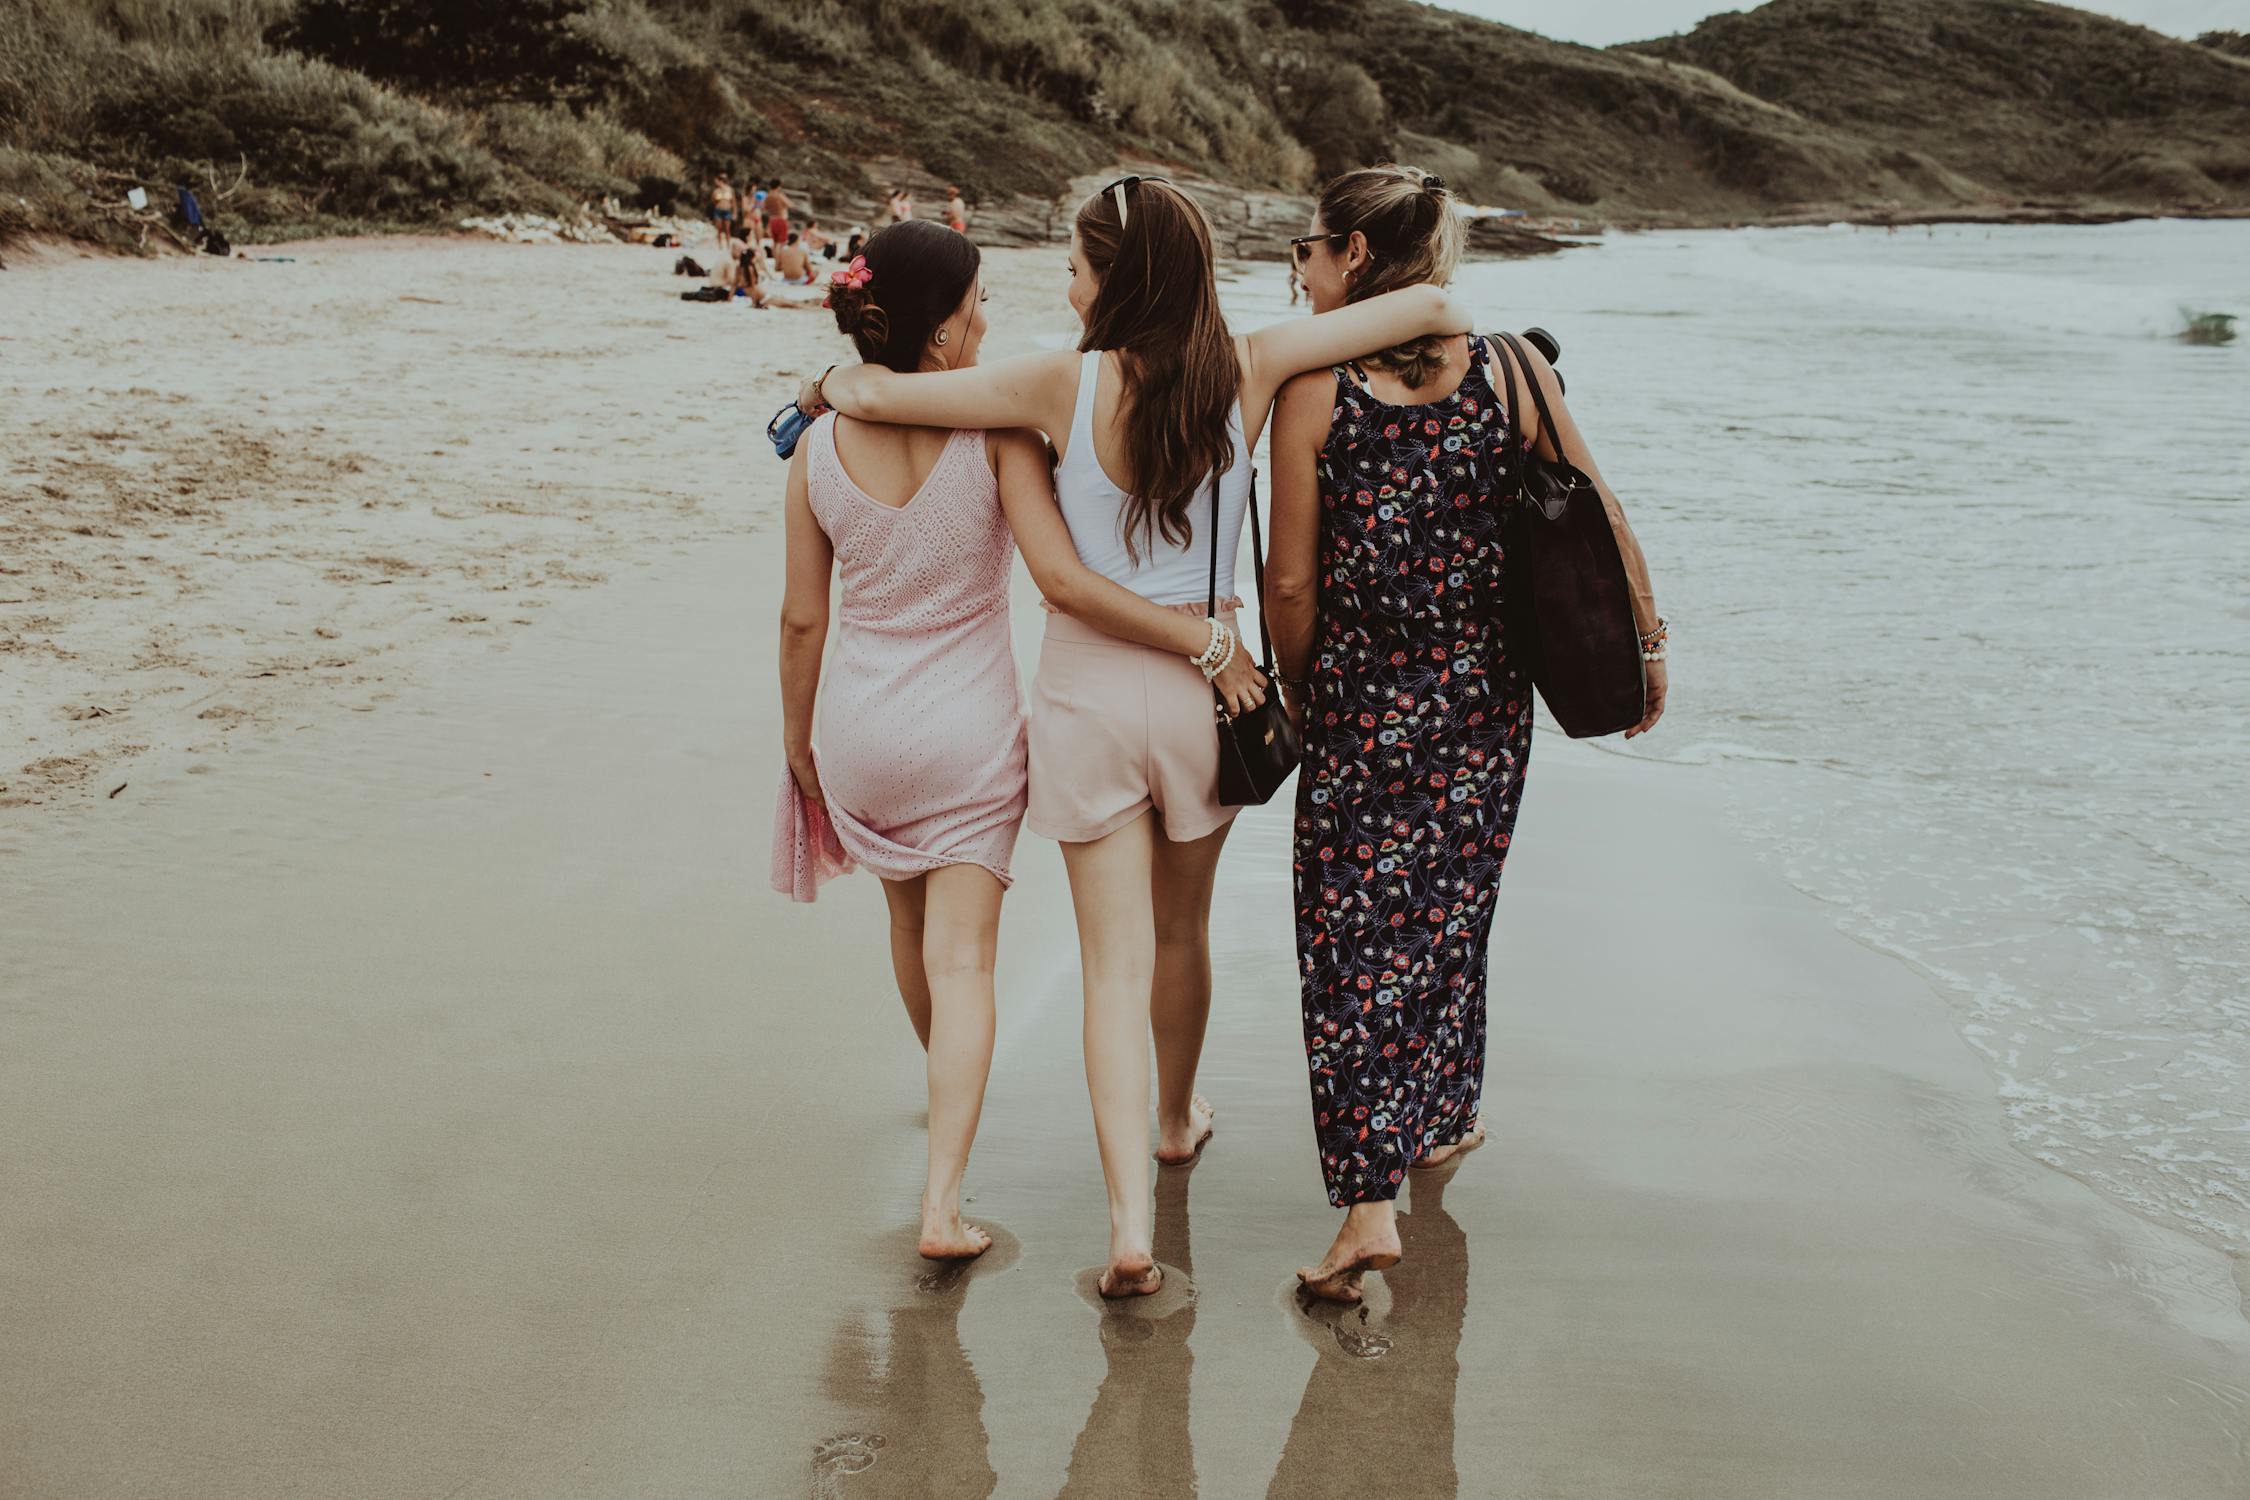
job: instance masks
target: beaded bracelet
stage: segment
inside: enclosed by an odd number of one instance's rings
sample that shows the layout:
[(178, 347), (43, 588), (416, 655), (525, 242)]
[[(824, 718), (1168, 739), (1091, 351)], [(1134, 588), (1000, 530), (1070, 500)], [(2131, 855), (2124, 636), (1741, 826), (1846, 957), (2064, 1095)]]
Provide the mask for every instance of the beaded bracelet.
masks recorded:
[(1221, 624), (1220, 629), (1223, 633), (1223, 646), (1222, 653), (1215, 662), (1198, 664), (1207, 682), (1214, 681), (1231, 663), (1236, 652), (1236, 637), (1231, 630)]
[(1639, 640), (1641, 659), (1645, 662), (1657, 662), (1666, 660), (1668, 641), (1668, 622), (1662, 616), (1651, 630), (1640, 635)]
[(1227, 627), (1214, 616), (1207, 620), (1209, 631), (1208, 642), (1203, 652), (1190, 658), (1191, 662), (1209, 678), (1214, 669), (1214, 663), (1219, 659)]

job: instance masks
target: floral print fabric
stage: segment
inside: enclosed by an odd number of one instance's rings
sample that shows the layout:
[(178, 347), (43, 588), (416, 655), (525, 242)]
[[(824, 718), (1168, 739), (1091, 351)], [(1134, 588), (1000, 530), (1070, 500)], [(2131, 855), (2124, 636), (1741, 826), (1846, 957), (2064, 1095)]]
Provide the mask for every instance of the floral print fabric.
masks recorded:
[(1461, 1138), (1478, 1117), (1486, 1042), (1487, 936), (1520, 802), (1531, 731), (1531, 683), (1510, 664), (1500, 615), (1503, 581), (1503, 499), (1517, 488), (1507, 420), (1488, 378), (1488, 345), (1475, 338), (1469, 368), (1453, 395), (1422, 406), (1378, 402), (1346, 369), (1339, 369), (1331, 434), (1320, 460), (1319, 612), (1296, 810), (1294, 868), (1304, 1027), (1317, 1138), (1329, 1200), (1337, 1206), (1395, 1198), (1413, 1160)]

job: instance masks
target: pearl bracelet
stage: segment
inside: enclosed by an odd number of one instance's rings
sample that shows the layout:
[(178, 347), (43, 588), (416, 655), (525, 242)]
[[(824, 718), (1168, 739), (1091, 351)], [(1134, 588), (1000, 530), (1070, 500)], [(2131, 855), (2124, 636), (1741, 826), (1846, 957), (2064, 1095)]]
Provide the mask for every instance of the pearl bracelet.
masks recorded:
[(1197, 664), (1207, 682), (1214, 681), (1233, 660), (1237, 647), (1235, 634), (1221, 623), (1213, 621), (1220, 634), (1220, 639), (1217, 644), (1220, 653), (1215, 660), (1199, 660)]
[(1231, 633), (1226, 625), (1214, 616), (1207, 620), (1209, 632), (1208, 644), (1202, 654), (1189, 658), (1208, 677), (1218, 670), (1226, 653), (1227, 642)]

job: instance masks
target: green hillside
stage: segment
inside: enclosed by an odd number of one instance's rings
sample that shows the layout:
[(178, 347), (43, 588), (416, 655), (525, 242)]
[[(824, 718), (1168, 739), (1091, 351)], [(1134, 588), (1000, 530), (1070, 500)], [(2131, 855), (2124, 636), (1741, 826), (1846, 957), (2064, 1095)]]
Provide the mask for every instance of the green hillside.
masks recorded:
[(988, 206), (1049, 199), (1070, 179), (1129, 157), (1244, 186), (1300, 191), (1339, 167), (1392, 155), (1432, 165), (1473, 197), (1608, 221), (1722, 222), (1806, 211), (2005, 209), (2028, 200), (2136, 210), (2250, 209), (2250, 66), (2217, 50), (2032, 0), (1789, 0), (1709, 21), (1688, 35), (1605, 52), (1395, 0), (0, 0), (0, 237), (38, 231), (132, 245), (160, 231), (122, 208), (125, 188), (189, 182), (234, 237), (450, 225), (466, 214), (517, 210), (569, 216), (593, 199), (688, 201), (711, 169), (791, 179), (835, 207), (863, 206), (895, 181), (959, 181)]
[(1802, 117), (1863, 139), (1887, 141), (1936, 158), (2000, 195), (2047, 199), (2092, 197), (2141, 206), (2238, 205), (2250, 200), (2250, 71), (2212, 50), (2088, 13), (2033, 0), (1778, 0), (1755, 11), (1712, 17), (1688, 35), (1636, 45), (1638, 53), (1701, 67)]

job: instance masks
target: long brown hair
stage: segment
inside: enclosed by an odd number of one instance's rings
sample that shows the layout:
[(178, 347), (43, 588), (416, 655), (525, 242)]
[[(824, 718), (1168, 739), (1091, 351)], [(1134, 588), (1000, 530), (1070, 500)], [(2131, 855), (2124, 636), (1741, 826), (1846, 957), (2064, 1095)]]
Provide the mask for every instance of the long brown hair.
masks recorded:
[(1241, 384), (1240, 362), (1218, 301), (1210, 229), (1197, 204), (1166, 182), (1144, 179), (1097, 193), (1082, 206), (1075, 221), (1081, 250), (1100, 279), (1100, 289), (1087, 315), (1080, 351), (1120, 350), (1129, 490), (1121, 528), (1131, 558), (1159, 534), (1175, 546), (1185, 545), (1194, 532), (1188, 514), (1205, 484), (1229, 468), (1235, 456), (1228, 429)]
[[(1350, 283), (1345, 300), (1353, 302), (1425, 282), (1443, 285), (1451, 280), (1465, 246), (1465, 229), (1443, 180), (1412, 167), (1387, 163), (1346, 173), (1329, 182), (1318, 200), (1318, 219), (1323, 230), (1342, 237), (1356, 231), (1365, 236), (1371, 260)], [(1427, 335), (1367, 357), (1363, 362), (1392, 370), (1412, 390), (1430, 383), (1446, 363), (1446, 337)]]

